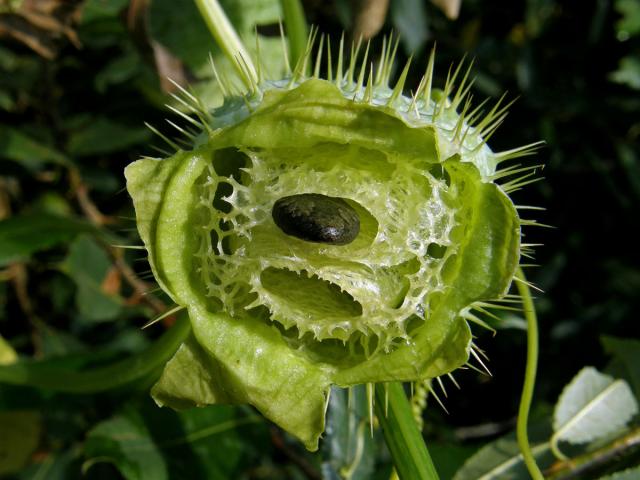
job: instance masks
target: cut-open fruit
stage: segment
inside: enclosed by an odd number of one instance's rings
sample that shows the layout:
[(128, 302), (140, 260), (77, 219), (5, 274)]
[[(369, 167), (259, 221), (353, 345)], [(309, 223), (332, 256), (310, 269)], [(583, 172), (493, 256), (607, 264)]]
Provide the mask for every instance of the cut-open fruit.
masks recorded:
[[(451, 75), (443, 93), (431, 89), (432, 62), (414, 97), (402, 96), (405, 73), (393, 89), (387, 86), (391, 69), (390, 50), (383, 52), (380, 72), (367, 78), (351, 69), (327, 80), (306, 76), (302, 67), (284, 81), (259, 81), (242, 99), (232, 98), (212, 113), (190, 100), (203, 125), (191, 151), (180, 151), (165, 160), (145, 158), (126, 168), (127, 185), (135, 204), (139, 230), (158, 283), (175, 302), (187, 308), (193, 327), (193, 336), (170, 361), (152, 393), (159, 403), (179, 407), (217, 403), (250, 403), (315, 449), (322, 428), (330, 385), (346, 386), (365, 382), (416, 381), (446, 374), (467, 362), (472, 338), (464, 316), (475, 302), (500, 298), (510, 286), (519, 258), (520, 222), (514, 206), (503, 190), (493, 182), (499, 162), (532, 152), (532, 145), (500, 154), (491, 152), (484, 139), (502, 118), (503, 110), (496, 105), (485, 119), (457, 111), (468, 92), (466, 75), (454, 92), (458, 69)], [(359, 219), (359, 231), (349, 242), (319, 242), (285, 231), (274, 221), (273, 210), (279, 199), (311, 194), (346, 203)]]

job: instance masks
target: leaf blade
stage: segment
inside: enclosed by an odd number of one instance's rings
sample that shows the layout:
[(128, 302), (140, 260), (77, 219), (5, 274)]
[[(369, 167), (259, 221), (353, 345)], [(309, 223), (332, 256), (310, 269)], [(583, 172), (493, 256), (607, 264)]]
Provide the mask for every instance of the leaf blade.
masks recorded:
[(69, 241), (81, 233), (101, 233), (97, 228), (90, 224), (81, 220), (69, 217), (64, 217), (47, 213), (34, 213), (11, 217), (5, 220), (0, 221), (0, 267), (13, 262), (26, 260), (34, 253)]
[(112, 463), (127, 480), (164, 480), (169, 478), (165, 460), (139, 416), (132, 411), (125, 415), (119, 415), (98, 424), (89, 432), (85, 448), (85, 454), (89, 457), (82, 467), (85, 475), (89, 468), (97, 463), (104, 462)]
[(610, 376), (602, 374), (592, 367), (584, 367), (563, 391), (554, 412), (554, 434), (552, 438), (553, 445), (561, 440), (573, 443), (585, 443), (607, 435), (625, 426), (630, 419), (638, 412), (638, 406), (629, 386), (624, 380), (615, 380)]
[[(487, 444), (466, 460), (462, 466), (456, 473), (452, 480), (529, 480), (530, 476), (523, 461), (520, 449), (517, 442), (515, 431)], [(541, 465), (547, 465), (552, 458), (549, 442), (543, 442), (549, 436), (549, 425), (534, 425), (531, 430), (531, 436), (533, 443), (532, 452), (537, 462)]]

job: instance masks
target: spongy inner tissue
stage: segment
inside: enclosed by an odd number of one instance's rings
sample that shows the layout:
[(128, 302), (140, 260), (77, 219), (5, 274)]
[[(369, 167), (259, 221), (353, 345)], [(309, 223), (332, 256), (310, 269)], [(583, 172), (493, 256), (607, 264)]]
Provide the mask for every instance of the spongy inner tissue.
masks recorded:
[[(454, 260), (459, 248), (460, 228), (459, 196), (464, 185), (453, 183), (441, 163), (420, 163), (358, 146), (327, 143), (308, 149), (243, 150), (234, 154), (244, 156), (244, 165), (231, 173), (221, 174), (228, 150), (214, 151), (211, 165), (199, 184), (199, 213), (202, 225), (198, 250), (194, 259), (196, 272), (213, 307), (223, 310), (240, 321), (251, 312), (264, 311), (268, 321), (276, 323), (285, 330), (296, 332), (298, 338), (316, 342), (332, 339), (346, 342), (374, 338), (374, 349), (391, 350), (395, 343), (410, 340), (412, 330), (429, 321), (429, 314), (445, 292), (447, 268)], [(317, 193), (346, 200), (359, 212), (361, 227), (358, 237), (349, 245), (332, 245), (312, 243), (287, 235), (275, 225), (271, 215), (273, 204), (281, 197), (303, 193)]]

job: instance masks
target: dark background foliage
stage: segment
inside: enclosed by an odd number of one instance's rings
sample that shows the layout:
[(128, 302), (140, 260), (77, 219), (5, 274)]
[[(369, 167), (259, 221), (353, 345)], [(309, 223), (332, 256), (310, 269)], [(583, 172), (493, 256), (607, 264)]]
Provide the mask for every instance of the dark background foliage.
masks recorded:
[[(4, 0), (0, 5), (0, 221), (0, 333), (12, 349), (0, 344), (0, 363), (11, 361), (13, 349), (22, 357), (59, 360), (72, 366), (105, 362), (143, 349), (163, 328), (142, 332), (139, 327), (165, 307), (166, 298), (140, 293), (153, 286), (140, 252), (114, 248), (109, 245), (136, 243), (131, 202), (124, 189), (123, 167), (160, 143), (143, 124), (165, 125), (167, 93), (175, 88), (164, 77), (213, 88), (202, 68), (200, 52), (216, 50), (191, 2), (106, 0), (25, 2)], [(639, 219), (640, 185), (640, 2), (633, 0), (596, 0), (462, 1), (458, 19), (449, 19), (437, 5), (421, 0), (392, 0), (380, 33), (396, 32), (403, 42), (398, 57), (400, 66), (412, 52), (415, 66), (407, 85), (415, 89), (433, 41), (437, 42), (436, 85), (443, 86), (448, 68), (465, 54), (475, 59), (473, 97), (521, 96), (489, 145), (500, 151), (544, 139), (546, 144), (530, 162), (544, 164), (541, 181), (513, 194), (517, 204), (543, 206), (546, 211), (529, 211), (531, 217), (554, 228), (526, 228), (526, 241), (536, 245), (536, 268), (526, 269), (530, 280), (545, 292), (538, 295), (541, 353), (534, 414), (544, 419), (566, 383), (586, 364), (605, 369), (615, 351), (604, 351), (602, 336), (635, 338), (640, 300), (640, 261), (633, 228)], [(322, 454), (312, 455), (247, 409), (224, 407), (177, 413), (156, 409), (146, 397), (152, 378), (132, 388), (94, 396), (74, 396), (27, 388), (0, 386), (0, 435), (12, 439), (0, 445), (0, 473), (12, 478), (80, 478), (83, 464), (89, 478), (114, 478), (118, 471), (127, 478), (317, 478), (321, 470), (328, 476), (341, 443), (330, 433)], [(478, 330), (478, 344), (487, 351), (492, 378), (468, 371), (455, 375), (463, 389), (448, 388), (447, 415), (431, 402), (425, 414), (425, 436), (444, 479), (449, 477), (466, 458), (483, 444), (513, 429), (524, 368), (525, 338), (517, 312), (496, 336)], [(357, 2), (329, 2), (303, 1), (308, 20), (336, 39), (344, 29), (349, 36), (374, 24), (376, 19), (358, 17), (363, 7)], [(239, 29), (251, 31), (256, 22), (266, 37), (277, 32), (267, 2), (238, 2), (257, 5), (245, 13), (231, 1), (223, 2)], [(377, 437), (367, 447), (369, 473), (377, 457), (379, 478), (388, 478), (390, 463)]]

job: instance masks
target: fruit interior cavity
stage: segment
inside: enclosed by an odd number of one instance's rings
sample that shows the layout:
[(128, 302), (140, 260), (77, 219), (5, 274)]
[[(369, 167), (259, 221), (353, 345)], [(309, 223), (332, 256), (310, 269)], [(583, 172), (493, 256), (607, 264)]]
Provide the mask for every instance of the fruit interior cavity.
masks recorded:
[[(278, 324), (290, 340), (301, 348), (318, 349), (324, 341), (339, 340), (358, 353), (369, 356), (379, 349), (387, 351), (397, 342), (410, 339), (411, 329), (427, 321), (432, 304), (445, 289), (446, 265), (454, 260), (458, 248), (455, 227), (460, 224), (457, 196), (465, 186), (452, 180), (443, 166), (429, 163), (431, 159), (411, 160), (357, 146), (323, 143), (312, 149), (285, 148), (252, 150), (223, 149), (213, 151), (211, 165), (200, 180), (200, 212), (199, 247), (194, 259), (207, 295), (216, 307), (227, 311), (239, 321), (248, 315), (259, 315)], [(275, 224), (270, 213), (274, 203), (284, 195), (315, 193), (346, 199), (361, 216), (361, 232), (353, 243), (339, 246), (310, 243), (284, 234)]]

